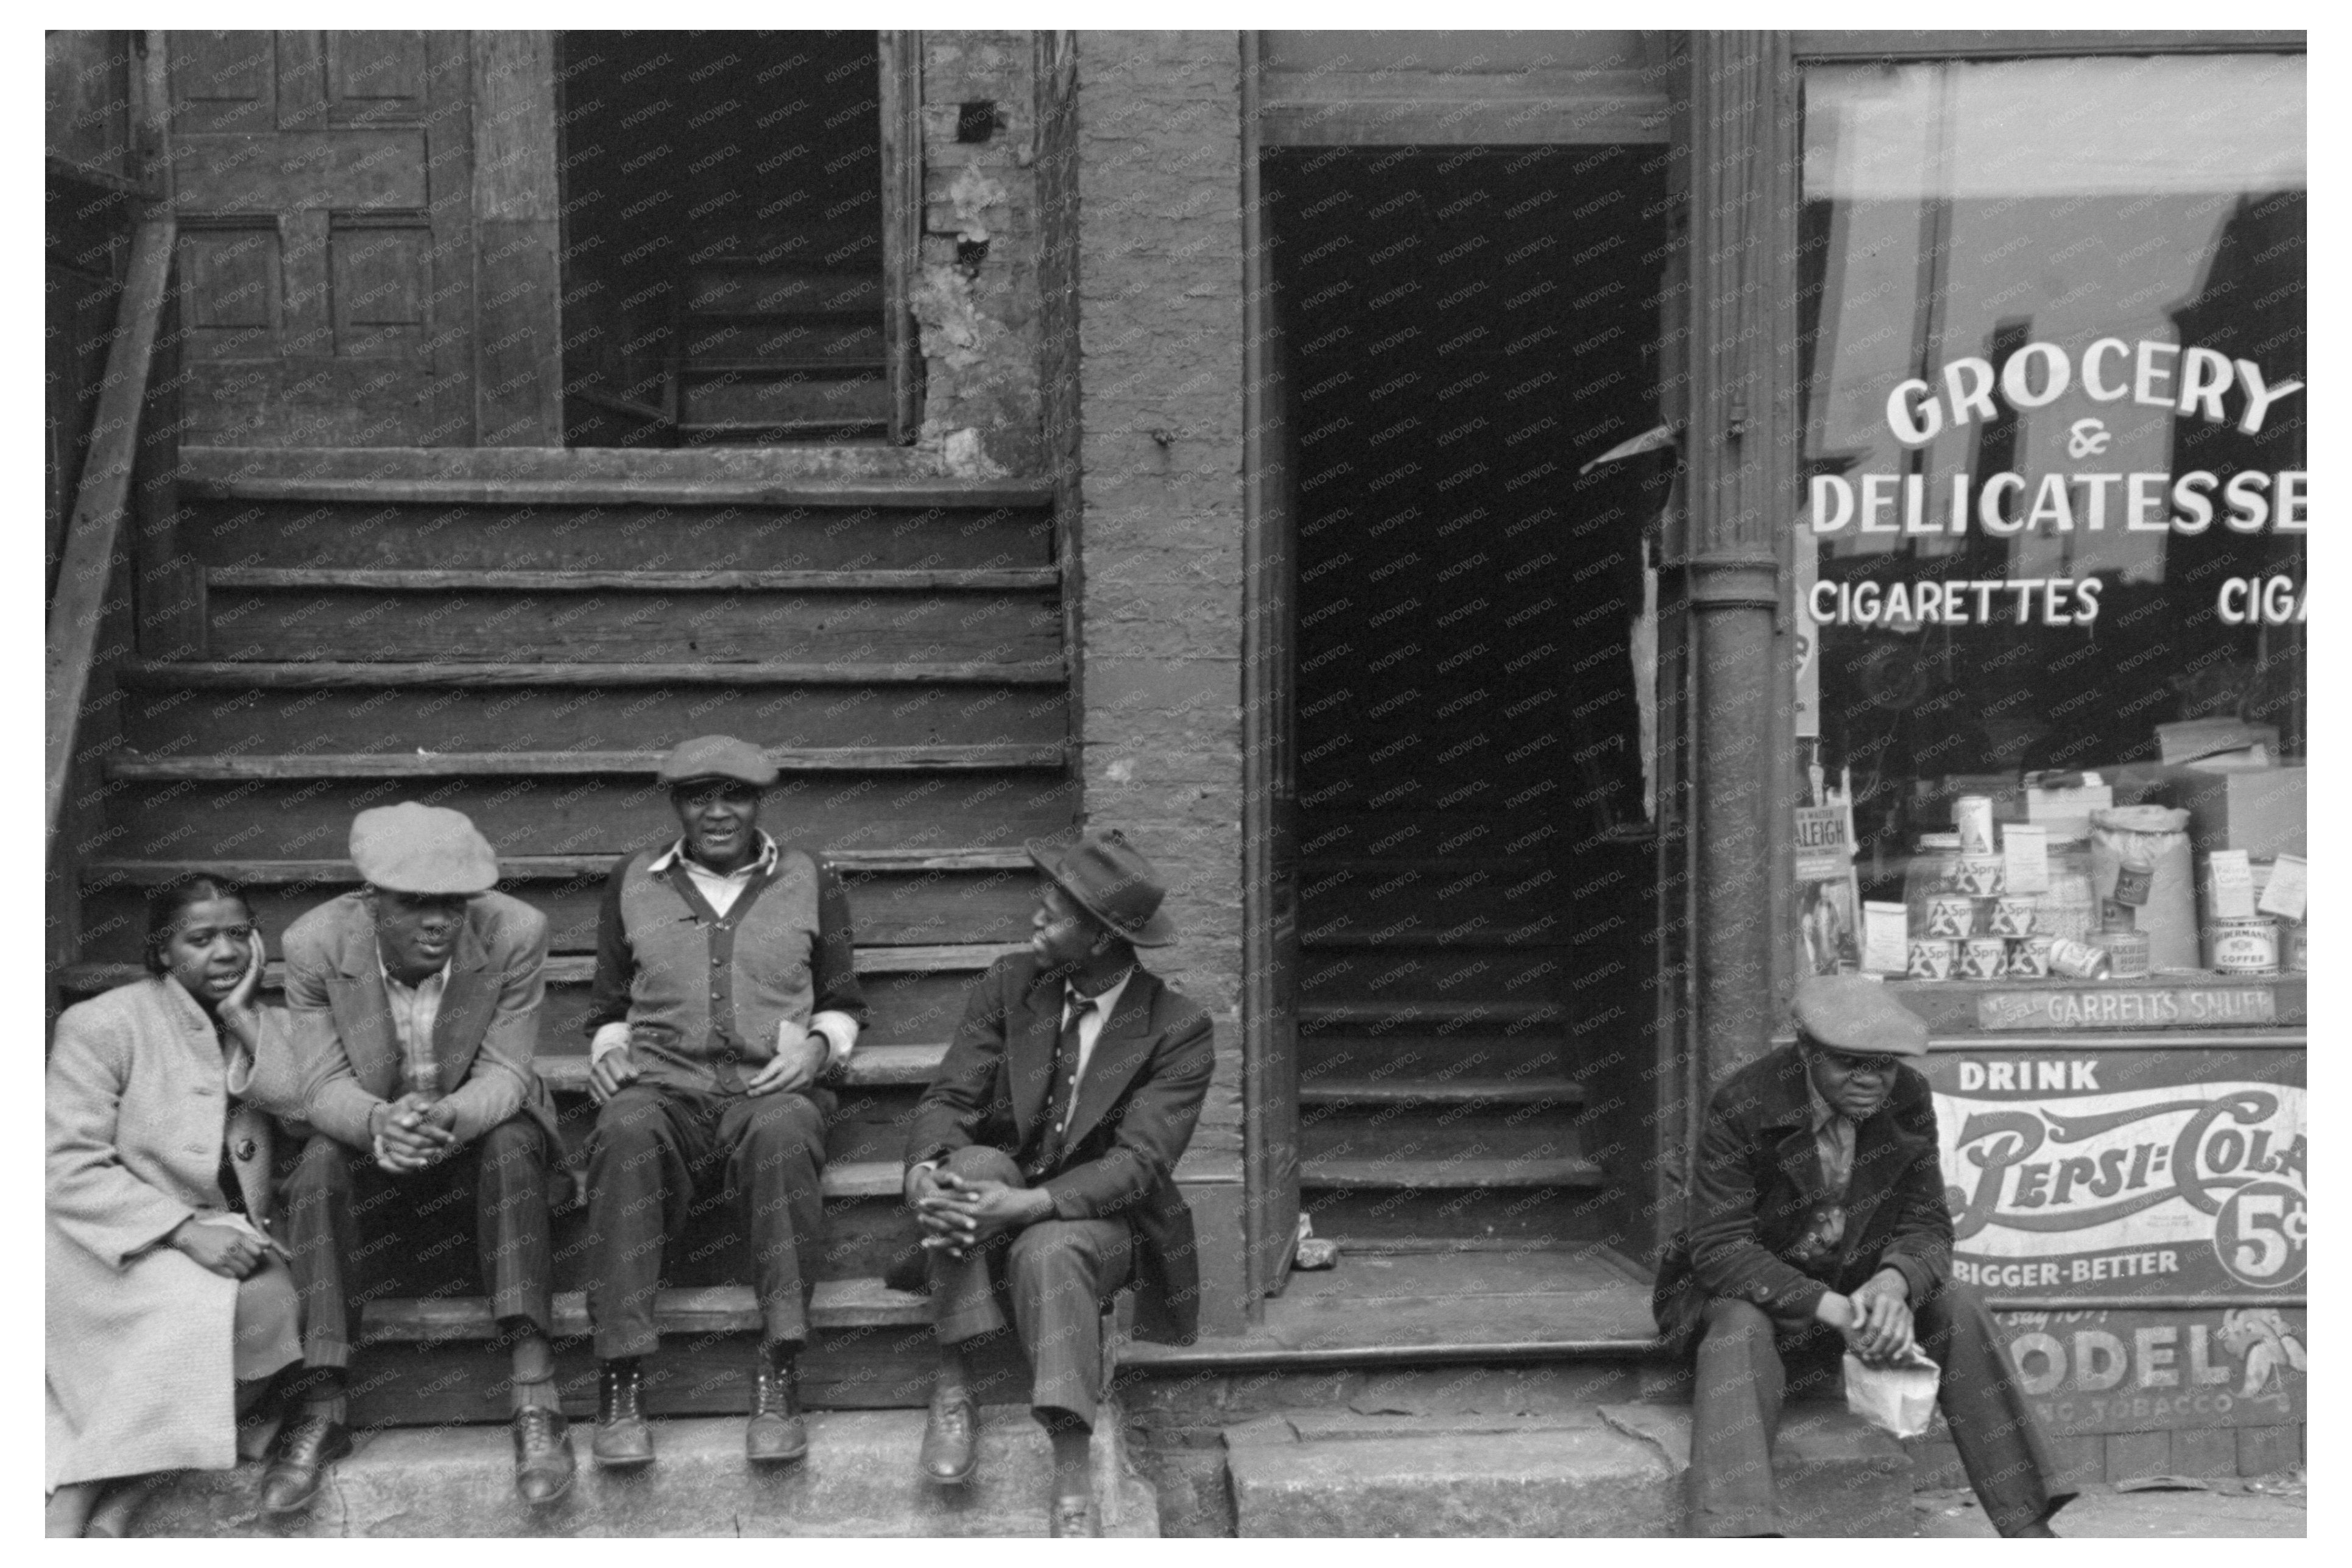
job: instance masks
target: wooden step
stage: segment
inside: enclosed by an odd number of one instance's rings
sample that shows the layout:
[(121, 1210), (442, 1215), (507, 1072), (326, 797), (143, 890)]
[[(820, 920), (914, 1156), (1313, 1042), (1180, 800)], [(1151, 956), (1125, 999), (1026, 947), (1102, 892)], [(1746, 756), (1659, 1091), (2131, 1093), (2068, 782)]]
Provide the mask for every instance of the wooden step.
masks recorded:
[(344, 687), (522, 688), (816, 685), (827, 686), (971, 684), (1056, 686), (1068, 678), (1060, 659), (998, 662), (752, 662), (639, 663), (476, 661), (126, 661), (117, 668), (118, 680), (128, 686), (158, 689), (271, 688), (310, 690)]
[(1302, 1084), (1324, 1079), (1382, 1081), (1444, 1081), (1465, 1076), (1517, 1080), (1566, 1077), (1574, 1070), (1565, 1067), (1560, 1030), (1528, 1027), (1511, 1033), (1498, 1027), (1466, 1027), (1441, 1036), (1422, 1028), (1319, 1024), (1300, 1030), (1297, 1046)]
[(1360, 1001), (1301, 1003), (1296, 1009), (1296, 1018), (1301, 1026), (1349, 1028), (1410, 1026), (1501, 1026), (1564, 1024), (1573, 1016), (1566, 1005), (1546, 1002), (1517, 1001), (1450, 1002), (1432, 1001), (1384, 1002)]
[(886, 421), (878, 416), (872, 419), (849, 419), (817, 418), (799, 419), (761, 418), (737, 420), (717, 419), (680, 422), (677, 427), (682, 446), (722, 447), (730, 443), (751, 444), (821, 438), (846, 440), (875, 433), (885, 427)]
[(883, 279), (878, 273), (825, 273), (746, 263), (707, 262), (688, 273), (684, 307), (694, 317), (730, 316), (815, 318), (856, 316), (881, 312), (887, 306)]
[(1302, 1188), (1434, 1192), (1509, 1188), (1596, 1187), (1606, 1185), (1605, 1176), (1596, 1163), (1579, 1157), (1538, 1159), (1390, 1160), (1374, 1157), (1302, 1161), (1298, 1175)]
[(785, 362), (811, 367), (848, 363), (881, 367), (885, 352), (880, 321), (798, 319), (781, 321), (759, 320), (692, 323), (676, 345), (684, 361), (697, 367), (741, 363), (766, 364)]
[(1443, 1081), (1328, 1078), (1304, 1078), (1298, 1087), (1298, 1101), (1305, 1106), (1379, 1108), (1392, 1107), (1491, 1107), (1533, 1105), (1580, 1105), (1586, 1098), (1585, 1085), (1567, 1078), (1529, 1076), (1517, 1079), (1467, 1077)]
[[(849, 1087), (863, 1089), (927, 1087), (949, 1047), (945, 1043), (892, 1046), (859, 1044), (844, 1069), (842, 1082)], [(566, 1055), (541, 1054), (533, 1062), (538, 1074), (552, 1093), (568, 1095), (588, 1093), (590, 1060), (584, 1052)]]
[(1364, 930), (1373, 917), (1369, 913), (1333, 915), (1318, 923), (1302, 928), (1299, 942), (1307, 951), (1424, 950), (1501, 949), (1566, 946), (1570, 924), (1565, 915), (1551, 913), (1515, 925), (1480, 915), (1451, 927), (1436, 927), (1410, 917)]
[(1059, 586), (1059, 573), (1051, 567), (942, 570), (719, 570), (698, 571), (562, 570), (455, 571), (426, 569), (214, 567), (207, 570), (207, 581), (215, 588), (296, 590), (355, 589), (385, 593), (467, 591), (554, 593), (623, 590), (667, 595), (767, 591), (814, 593), (903, 593), (1051, 590)]
[[(367, 1302), (361, 1312), (363, 1344), (439, 1344), (495, 1339), (499, 1332), (488, 1297), (446, 1297), (435, 1299), (387, 1299)], [(925, 1324), (933, 1319), (929, 1295), (892, 1290), (876, 1278), (819, 1281), (809, 1307), (811, 1327), (822, 1331)], [(746, 1285), (659, 1290), (656, 1296), (655, 1321), (660, 1334), (698, 1335), (756, 1331), (763, 1323), (754, 1290)], [(559, 1291), (553, 1296), (553, 1336), (560, 1338), (585, 1337), (592, 1331), (583, 1291)], [(889, 1192), (895, 1196), (901, 1189), (894, 1178)]]
[[(106, 774), (110, 780), (226, 782), (395, 778), (528, 777), (656, 773), (666, 753), (656, 752), (425, 752), (408, 753), (154, 756), (125, 752), (111, 752), (106, 760)], [(1063, 748), (1014, 745), (929, 747), (850, 747), (768, 751), (769, 759), (786, 774), (958, 770), (1057, 769), (1065, 765)]]
[[(190, 871), (215, 871), (248, 887), (273, 884), (328, 885), (356, 883), (356, 868), (349, 859), (231, 859), (210, 862), (100, 858), (83, 862), (79, 871), (85, 887), (123, 883), (141, 888), (157, 887)], [(1035, 865), (1024, 849), (992, 847), (919, 848), (826, 850), (826, 858), (842, 871), (890, 872), (1028, 870)], [(607, 875), (615, 862), (612, 856), (520, 856), (499, 858), (501, 882), (562, 880)]]

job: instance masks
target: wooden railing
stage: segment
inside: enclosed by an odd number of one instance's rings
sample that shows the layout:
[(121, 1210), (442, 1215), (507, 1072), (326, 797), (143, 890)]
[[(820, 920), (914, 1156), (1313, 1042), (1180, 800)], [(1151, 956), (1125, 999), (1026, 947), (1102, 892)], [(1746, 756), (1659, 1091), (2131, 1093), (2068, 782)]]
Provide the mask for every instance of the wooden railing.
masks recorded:
[(71, 779), (78, 731), (111, 589), (127, 563), (125, 519), (133, 506), (133, 472), (142, 460), (142, 429), (161, 321), (166, 311), (175, 228), (169, 217), (152, 217), (137, 226), (96, 415), (47, 619), (46, 731), (46, 834), (54, 837)]

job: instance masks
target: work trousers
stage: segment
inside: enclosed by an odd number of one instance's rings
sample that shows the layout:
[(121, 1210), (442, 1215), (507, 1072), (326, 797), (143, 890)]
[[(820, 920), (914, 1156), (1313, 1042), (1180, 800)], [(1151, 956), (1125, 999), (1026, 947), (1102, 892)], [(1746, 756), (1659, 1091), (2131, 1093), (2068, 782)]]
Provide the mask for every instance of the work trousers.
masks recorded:
[(379, 1254), (414, 1255), (449, 1230), (470, 1193), (480, 1275), (499, 1321), (526, 1320), (543, 1335), (551, 1330), (551, 1263), (544, 1132), (530, 1116), (519, 1113), (436, 1164), (403, 1175), (384, 1172), (366, 1152), (316, 1132), (307, 1141), (289, 1187), (286, 1223), (294, 1281), (302, 1304), (304, 1363), (311, 1366), (346, 1366), (351, 1348), (349, 1275)]
[(824, 1158), (824, 1110), (808, 1095), (782, 1090), (757, 1097), (678, 1085), (628, 1084), (602, 1107), (588, 1141), (588, 1215), (592, 1275), (588, 1296), (596, 1354), (604, 1359), (644, 1357), (658, 1346), (654, 1310), (667, 1244), (681, 1233), (699, 1197), (717, 1189), (730, 1202), (751, 1247), (765, 1345), (795, 1351), (807, 1338), (807, 1305), (817, 1278), (824, 1237), (820, 1179)]
[[(937, 1309), (936, 1332), (941, 1344), (953, 1345), (1006, 1326), (1006, 1301), (1032, 1375), (1032, 1414), (1050, 1429), (1090, 1429), (1103, 1389), (1101, 1315), (1131, 1272), (1134, 1243), (1130, 1227), (1122, 1219), (1054, 1220), (996, 1235), (958, 1260), (937, 1249), (929, 1254), (929, 1288)], [(1012, 1155), (992, 1147), (968, 1145), (947, 1155), (940, 1168), (966, 1179), (993, 1179), (1019, 1188), (1029, 1185)]]
[[(1824, 1323), (1777, 1329), (1773, 1319), (1748, 1301), (1719, 1298), (1708, 1301), (1696, 1361), (1691, 1464), (1688, 1478), (1691, 1534), (1714, 1537), (1785, 1533), (1780, 1516), (1769, 1454), (1788, 1387), (1827, 1387), (1843, 1364), (1843, 1336)], [(2076, 1494), (2058, 1489), (2059, 1472), (2046, 1438), (2020, 1389), (1988, 1310), (1974, 1293), (1948, 1285), (1916, 1307), (1913, 1331), (1923, 1351), (1943, 1369), (1937, 1398), (1967, 1473), (1988, 1518), (2003, 1535), (2046, 1518)]]

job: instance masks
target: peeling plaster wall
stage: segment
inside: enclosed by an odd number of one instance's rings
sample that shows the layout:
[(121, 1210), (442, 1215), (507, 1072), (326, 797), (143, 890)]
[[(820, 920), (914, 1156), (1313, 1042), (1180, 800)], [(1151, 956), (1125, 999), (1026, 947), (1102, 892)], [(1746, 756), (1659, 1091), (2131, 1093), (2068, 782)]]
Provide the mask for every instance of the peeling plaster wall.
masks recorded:
[[(918, 448), (939, 455), (949, 472), (972, 477), (1038, 473), (1046, 467), (1039, 390), (1038, 223), (1035, 36), (1027, 30), (923, 32), (922, 37), (923, 225), (912, 300), (927, 381)], [(983, 101), (995, 105), (996, 127), (984, 142), (957, 141), (961, 105)], [(975, 262), (967, 247), (982, 245), (987, 249)]]
[(1202, 1228), (1205, 1321), (1238, 1308), (1243, 1247), (1240, 1215), (1241, 746), (1240, 707), (1243, 539), (1243, 268), (1240, 216), (1239, 39), (1233, 32), (1086, 32), (1077, 40), (1082, 551), (1084, 572), (1082, 771), (1088, 822), (1127, 827), (1168, 878), (1181, 942), (1154, 957), (1153, 966), (1213, 1015), (1218, 1033), (1217, 1073), (1184, 1166), (1189, 1195)]

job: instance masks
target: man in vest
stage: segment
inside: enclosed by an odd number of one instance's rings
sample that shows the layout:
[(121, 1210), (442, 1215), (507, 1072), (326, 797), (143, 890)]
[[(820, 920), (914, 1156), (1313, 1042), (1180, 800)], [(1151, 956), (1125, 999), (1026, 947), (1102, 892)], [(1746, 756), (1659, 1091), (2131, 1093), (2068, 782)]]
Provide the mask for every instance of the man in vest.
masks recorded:
[(832, 1094), (818, 1086), (848, 1059), (866, 1012), (856, 976), (848, 900), (835, 871), (813, 851), (782, 846), (758, 826), (761, 796), (778, 773), (756, 745), (717, 735), (679, 744), (659, 768), (683, 832), (673, 843), (628, 855), (609, 877), (601, 910), (593, 1002), (591, 1090), (601, 1108), (588, 1142), (589, 1305), (602, 1374), (593, 1456), (601, 1467), (643, 1466), (655, 1457), (642, 1410), (640, 1361), (657, 1347), (654, 1309), (666, 1240), (677, 1237), (699, 1196), (719, 1188), (730, 1197), (751, 1254), (763, 1330), (752, 1377), (745, 1452), (756, 1463), (798, 1460), (808, 1446), (798, 1398), (797, 1369), (822, 1244), (821, 1175)]
[(1028, 850), (1043, 873), (1029, 952), (1000, 960), (976, 985), (940, 1069), (918, 1105), (908, 1136), (904, 1194), (923, 1230), (940, 1355), (919, 1463), (928, 1479), (953, 1486), (976, 1472), (974, 1402), (965, 1342), (1006, 1325), (1007, 1305), (1033, 1373), (1032, 1411), (1050, 1434), (1055, 1463), (1050, 1534), (1098, 1535), (1087, 1462), (1091, 1426), (1102, 1389), (1099, 1314), (1115, 1290), (1136, 1284), (1138, 1335), (1181, 1344), (1194, 1337), (1199, 1287), (1191, 1215), (1172, 1178), (1210, 1083), (1215, 1053), (1210, 1017), (1137, 963), (1135, 950), (1176, 940), (1152, 867), (1118, 831), (1088, 830), (1064, 852), (1033, 842)]
[(2051, 1537), (2049, 1519), (2071, 1498), (1982, 1300), (1948, 1281), (1952, 1240), (1930, 1085), (1909, 1063), (1927, 1055), (1927, 1026), (1874, 980), (1846, 973), (1811, 977), (1799, 984), (1791, 1006), (1799, 1039), (1738, 1071), (1714, 1091), (1701, 1139), (1685, 1229), (1670, 1242), (1655, 1284), (1654, 1307), (1666, 1344), (1696, 1357), (1689, 1498), (1691, 1533), (1703, 1536), (1782, 1535), (1769, 1453), (1786, 1389), (1827, 1382), (1850, 1349), (1866, 1363), (1897, 1360), (1916, 1345), (1941, 1368), (1938, 1401), (1987, 1518), (2004, 1537)]

